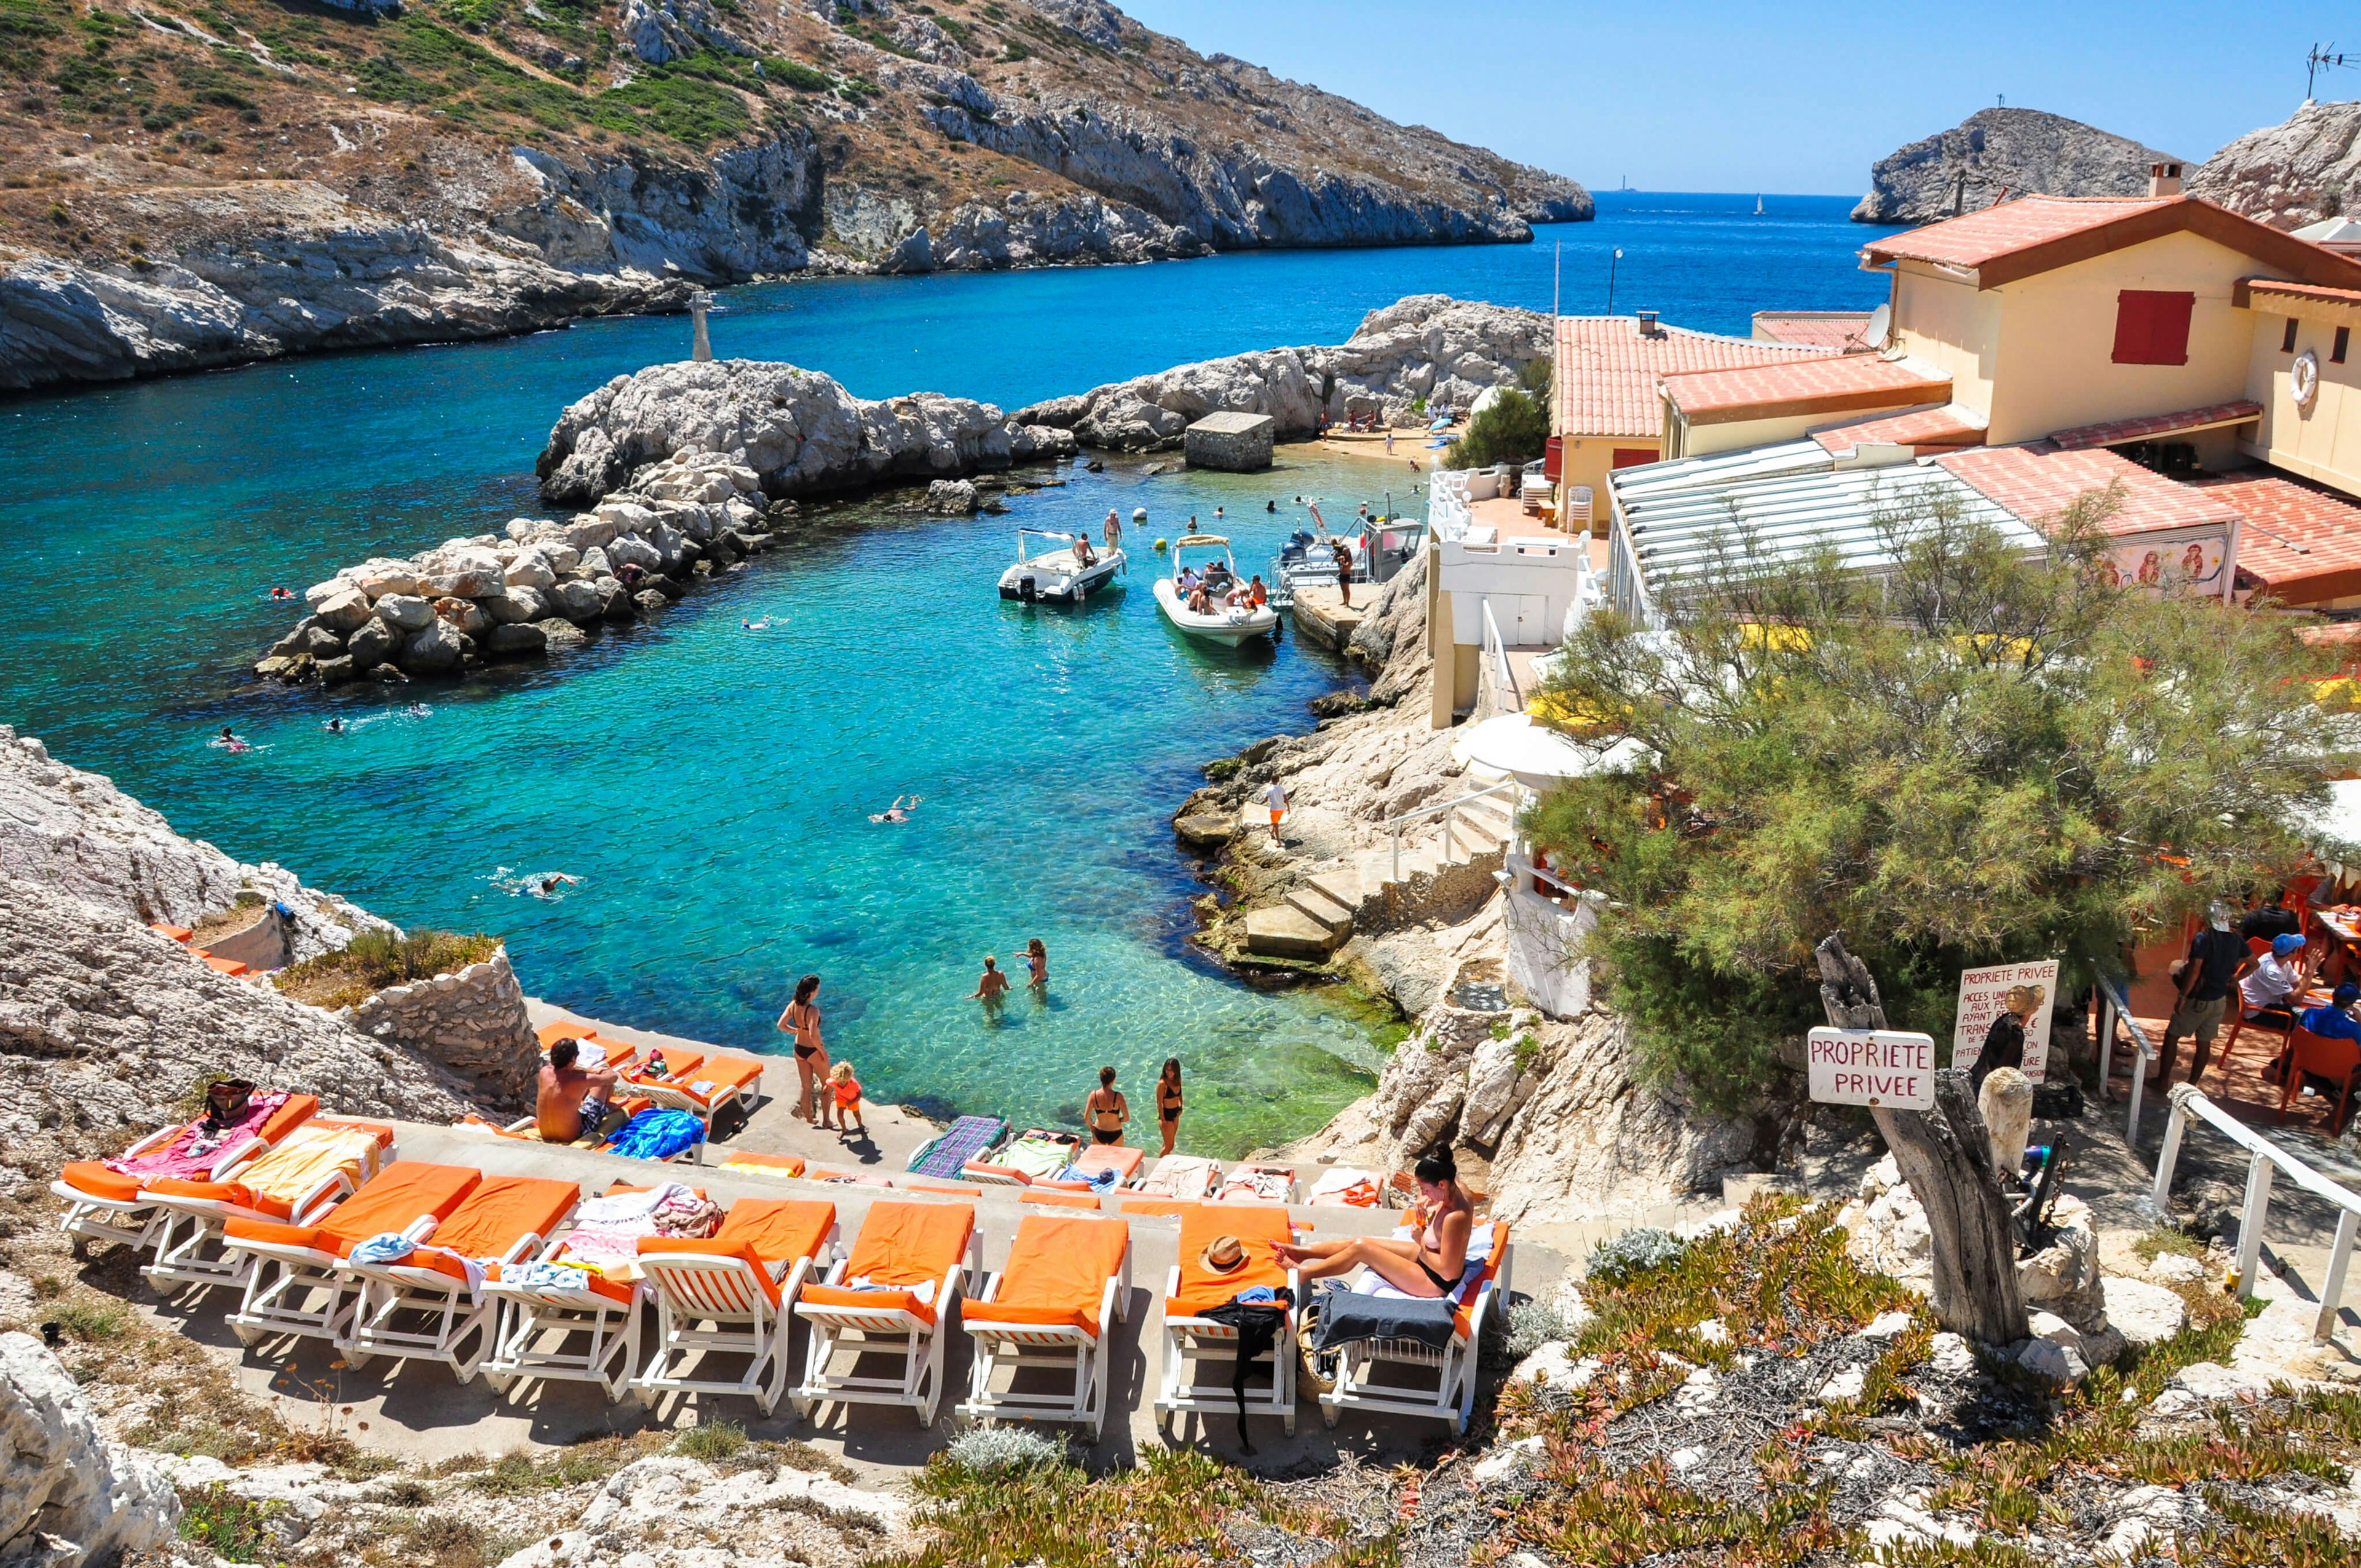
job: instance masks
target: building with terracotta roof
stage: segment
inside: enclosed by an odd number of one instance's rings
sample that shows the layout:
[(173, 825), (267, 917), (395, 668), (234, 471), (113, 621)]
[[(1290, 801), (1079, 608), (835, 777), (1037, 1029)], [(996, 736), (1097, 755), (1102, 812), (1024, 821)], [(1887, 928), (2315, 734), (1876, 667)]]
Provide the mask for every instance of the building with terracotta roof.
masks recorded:
[(1768, 311), (1755, 313), (1752, 319), (1752, 335), (1758, 340), (1819, 347), (1832, 352), (1853, 353), (1870, 352), (1873, 346), (1867, 338), (1872, 312)]
[(1605, 476), (1615, 468), (1658, 461), (1663, 455), (1664, 423), (1659, 378), (1667, 372), (1730, 368), (1816, 357), (1828, 352), (1825, 347), (1730, 337), (1660, 323), (1652, 313), (1610, 316), (1563, 316), (1557, 319), (1551, 453), (1545, 471), (1558, 488), (1559, 516), (1566, 527), (1576, 530), (1605, 514), (1573, 504), (1580, 492), (1603, 497)]
[(1942, 368), (1924, 361), (1872, 354), (1819, 356), (1731, 369), (1705, 369), (1670, 373), (1660, 378), (1665, 422), (1664, 451), (1667, 457), (1688, 456), (1791, 440), (1823, 423), (1868, 411), (1894, 411), (1950, 402), (1953, 380)]
[(2288, 605), (2323, 610), (2361, 609), (2361, 506), (2326, 488), (2260, 466), (2189, 480), (2185, 488), (2234, 510), (2242, 520), (2236, 562), (2239, 590), (2265, 594)]

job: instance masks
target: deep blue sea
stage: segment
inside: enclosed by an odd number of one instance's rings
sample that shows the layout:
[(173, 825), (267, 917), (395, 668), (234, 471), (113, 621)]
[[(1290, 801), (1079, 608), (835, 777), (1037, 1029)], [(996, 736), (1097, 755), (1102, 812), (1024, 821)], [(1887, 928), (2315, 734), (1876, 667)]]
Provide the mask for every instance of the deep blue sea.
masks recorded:
[[(256, 688), (245, 671), (291, 620), (267, 591), (536, 513), (532, 465), (560, 408), (609, 378), (687, 353), (688, 325), (682, 317), (607, 321), (504, 342), (336, 355), (0, 403), (0, 530), (16, 585), (0, 672), (0, 717), (243, 859), (277, 861), (396, 921), (503, 933), (529, 990), (591, 1014), (758, 1049), (796, 975), (819, 972), (829, 1044), (880, 1100), (914, 1099), (1030, 1120), (1072, 1115), (1101, 1064), (1116, 1064), (1137, 1103), (1167, 1055), (1190, 1074), (1183, 1147), (1225, 1155), (1306, 1132), (1366, 1088), (1375, 1058), (1364, 1029), (1313, 996), (1250, 991), (1189, 953), (1191, 876), (1166, 824), (1204, 761), (1309, 720), (1304, 703), (1345, 678), (1339, 663), (1290, 638), (1273, 653), (1218, 654), (1178, 642), (1158, 618), (1146, 581), (1074, 614), (1004, 606), (993, 591), (1019, 523), (1059, 528), (1145, 504), (1156, 533), (1224, 506), (1242, 564), (1266, 565), (1301, 494), (1379, 504), (1403, 470), (1287, 454), (1270, 475), (1141, 477), (1132, 462), (1016, 499), (1013, 516), (968, 521), (890, 517), (881, 503), (834, 510), (779, 554), (559, 668), (401, 693), (432, 711), (411, 718), (378, 688), (324, 696)], [(1849, 198), (1709, 196), (1602, 192), (1596, 224), (1544, 227), (1532, 246), (1250, 255), (1140, 267), (764, 285), (725, 291), (711, 330), (718, 356), (783, 358), (832, 374), (863, 397), (929, 389), (1016, 405), (1180, 362), (1272, 345), (1341, 342), (1366, 311), (1422, 291), (1545, 309), (1603, 310), (1613, 249), (1617, 308), (1655, 308), (1674, 323), (1743, 334), (1758, 308), (1865, 308), (1883, 298), (1883, 280), (1856, 270)], [(1012, 955), (1037, 934), (1051, 951), (1052, 984), (991, 1014), (968, 1000), (983, 954)], [(582, 879), (552, 900), (511, 892), (521, 876), (555, 871)], [(867, 821), (902, 794), (924, 797), (906, 826)], [(261, 749), (233, 756), (205, 743), (226, 722)]]

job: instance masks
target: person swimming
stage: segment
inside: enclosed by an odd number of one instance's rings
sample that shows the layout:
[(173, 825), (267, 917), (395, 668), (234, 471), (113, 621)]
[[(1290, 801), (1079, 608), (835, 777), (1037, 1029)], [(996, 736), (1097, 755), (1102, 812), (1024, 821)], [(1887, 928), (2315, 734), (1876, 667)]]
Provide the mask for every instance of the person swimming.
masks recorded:
[(330, 734), (341, 734), (345, 732), (345, 725), (343, 719), (339, 717), (332, 717), (327, 722), (324, 728)]
[(894, 803), (883, 813), (870, 815), (869, 819), (873, 823), (884, 823), (900, 824), (909, 821), (908, 812), (916, 809), (923, 798), (916, 795), (897, 795)]
[(550, 873), (537, 880), (533, 889), (535, 896), (545, 897), (553, 896), (560, 884), (576, 885), (579, 883), (580, 878), (566, 873)]
[(424, 703), (413, 702), (403, 710), (407, 717), (417, 718), (428, 717), (431, 711)]
[(1275, 499), (1267, 501), (1266, 511), (1268, 513), (1276, 514), (1277, 508)]

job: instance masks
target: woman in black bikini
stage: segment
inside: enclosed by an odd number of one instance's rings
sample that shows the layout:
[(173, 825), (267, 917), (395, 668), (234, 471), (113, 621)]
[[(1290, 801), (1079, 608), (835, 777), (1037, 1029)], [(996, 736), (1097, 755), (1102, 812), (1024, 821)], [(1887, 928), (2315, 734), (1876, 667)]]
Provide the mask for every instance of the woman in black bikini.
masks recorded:
[(1300, 1268), (1304, 1280), (1340, 1276), (1363, 1264), (1405, 1294), (1429, 1299), (1445, 1297), (1457, 1288), (1466, 1268), (1473, 1222), (1473, 1203), (1456, 1179), (1455, 1162), (1446, 1146), (1422, 1157), (1413, 1168), (1422, 1200), (1405, 1217), (1413, 1234), (1408, 1240), (1364, 1237), (1300, 1245), (1275, 1244), (1272, 1250), (1280, 1266)]
[(1157, 1102), (1162, 1142), (1160, 1157), (1172, 1155), (1183, 1106), (1180, 1067), (1177, 1058), (1168, 1058), (1161, 1070), (1157, 1088)]
[(825, 1086), (831, 1065), (822, 1041), (819, 1014), (813, 1001), (821, 981), (816, 974), (804, 976), (796, 988), (793, 1001), (782, 1014), (776, 1026), (795, 1040), (794, 1049), (799, 1083), (798, 1114), (815, 1127), (834, 1127), (833, 1102)]
[(1099, 1088), (1090, 1095), (1086, 1102), (1086, 1121), (1095, 1144), (1115, 1145), (1121, 1143), (1129, 1114), (1127, 1102), (1123, 1094), (1115, 1089), (1116, 1070), (1112, 1065), (1101, 1069)]

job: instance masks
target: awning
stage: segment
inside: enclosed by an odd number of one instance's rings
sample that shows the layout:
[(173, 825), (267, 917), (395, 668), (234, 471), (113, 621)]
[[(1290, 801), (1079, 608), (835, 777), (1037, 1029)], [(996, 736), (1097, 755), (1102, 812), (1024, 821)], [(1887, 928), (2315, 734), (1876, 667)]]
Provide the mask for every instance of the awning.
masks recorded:
[(1597, 745), (1587, 745), (1534, 722), (1526, 713), (1501, 715), (1468, 728), (1453, 748), (1454, 759), (1467, 768), (1514, 777), (1518, 783), (1538, 792), (1559, 781), (1642, 764), (1651, 754), (1647, 747), (1626, 738)]
[(2232, 401), (2173, 412), (2122, 420), (2055, 432), (2047, 439), (2060, 450), (2068, 451), (2113, 446), (2257, 422), (2264, 411), (2260, 404), (2249, 399)]

